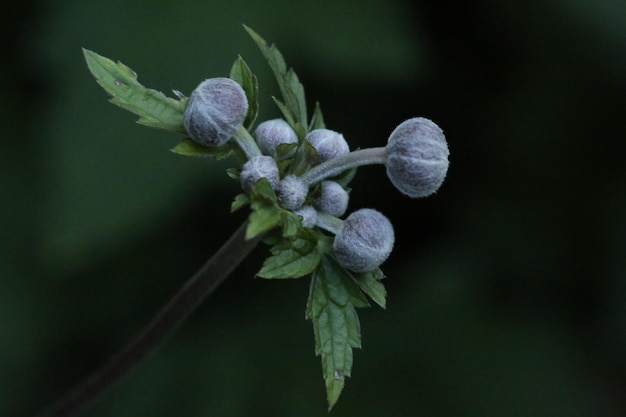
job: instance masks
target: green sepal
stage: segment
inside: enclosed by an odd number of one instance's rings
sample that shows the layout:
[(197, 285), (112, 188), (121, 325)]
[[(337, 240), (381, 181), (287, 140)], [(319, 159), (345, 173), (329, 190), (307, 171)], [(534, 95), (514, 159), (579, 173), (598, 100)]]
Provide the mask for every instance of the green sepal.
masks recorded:
[(257, 276), (268, 279), (299, 278), (311, 273), (315, 269), (319, 263), (322, 255), (330, 246), (327, 239), (320, 239), (320, 235), (311, 229), (300, 228), (296, 237), (292, 240), (285, 240), (271, 248), (272, 256), (266, 259)]
[(345, 378), (350, 376), (353, 362), (352, 348), (361, 348), (360, 324), (355, 308), (368, 306), (367, 300), (349, 273), (343, 268), (330, 256), (323, 255), (317, 268), (313, 271), (305, 318), (312, 320), (314, 330), (316, 347), (316, 355), (321, 355), (323, 375), (326, 387), (329, 410), (335, 405), (345, 385)]
[(252, 72), (241, 56), (238, 56), (231, 68), (229, 77), (240, 85), (245, 92), (248, 103), (248, 111), (243, 124), (244, 127), (249, 130), (254, 124), (258, 115), (259, 108), (258, 97), (258, 81), (256, 76)]
[(292, 160), (292, 164), (289, 168), (289, 173), (297, 176), (301, 176), (310, 166), (311, 162), (318, 159), (318, 153), (310, 142), (306, 140), (303, 140), (297, 150)]
[(387, 293), (385, 288), (381, 281), (385, 277), (382, 271), (378, 268), (374, 269), (374, 270), (363, 273), (352, 275), (355, 281), (363, 292), (369, 296), (374, 302), (384, 309), (386, 308), (386, 301)]
[[(281, 92), (285, 107), (280, 110), (289, 113), (289, 118), (285, 114), (286, 120), (294, 127), (295, 123), (299, 123), (303, 126), (307, 126), (307, 112), (305, 99), (304, 88), (294, 71), (290, 67), (289, 70), (282, 55), (275, 45), (268, 45), (264, 39), (249, 27), (244, 25), (245, 29), (256, 43), (269, 64), (274, 74)], [(294, 121), (294, 125), (289, 121)]]
[(276, 159), (278, 163), (287, 161), (288, 160), (288, 156), (293, 152), (295, 152), (295, 150), (298, 146), (298, 144), (296, 143), (280, 143), (276, 148)]
[(250, 196), (252, 212), (249, 217), (249, 223), (246, 232), (246, 238), (250, 239), (262, 234), (277, 226), (283, 218), (283, 210), (278, 206), (276, 194), (267, 179), (261, 178), (250, 190)]
[(221, 146), (211, 147), (202, 145), (197, 143), (191, 139), (185, 138), (170, 150), (178, 155), (196, 157), (212, 157), (218, 160), (226, 158), (233, 154), (232, 146), (228, 143)]
[(112, 96), (110, 102), (139, 116), (138, 123), (145, 126), (164, 129), (174, 132), (185, 133), (183, 122), (183, 115), (187, 98), (174, 99), (166, 96), (161, 92), (145, 87), (138, 82), (136, 73), (131, 69), (119, 61), (117, 63), (92, 51), (83, 48), (83, 52), (88, 68), (100, 86)]

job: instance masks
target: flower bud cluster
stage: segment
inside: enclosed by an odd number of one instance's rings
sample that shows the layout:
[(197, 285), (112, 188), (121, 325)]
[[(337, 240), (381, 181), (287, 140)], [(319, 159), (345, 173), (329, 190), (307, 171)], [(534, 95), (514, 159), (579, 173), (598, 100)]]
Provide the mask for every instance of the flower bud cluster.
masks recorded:
[[(389, 181), (403, 194), (415, 198), (431, 195), (440, 187), (447, 173), (449, 151), (443, 131), (430, 120), (419, 117), (406, 120), (393, 130), (385, 147), (372, 148), (352, 151), (342, 134), (328, 129), (313, 129), (300, 139), (290, 124), (281, 118), (261, 122), (254, 131), (254, 138), (242, 125), (247, 115), (248, 105), (244, 91), (237, 83), (226, 78), (204, 80), (191, 95), (184, 114), (184, 127), (194, 141), (207, 146), (219, 146), (234, 137), (247, 158), (239, 176), (242, 189), (247, 192), (261, 179), (266, 179), (275, 191), (279, 205), (301, 217), (302, 227), (316, 227), (335, 234), (333, 249), (337, 261), (347, 269), (357, 273), (370, 271), (380, 266), (390, 256), (394, 243), (394, 231), (391, 222), (381, 213), (372, 209), (358, 209), (341, 221), (348, 208), (349, 193), (343, 184), (335, 180), (344, 172), (355, 167), (372, 164), (384, 164)], [(302, 162), (304, 141), (310, 144), (315, 153)], [(297, 164), (304, 172), (293, 169)], [(294, 163), (297, 154), (300, 158), (298, 164)]]

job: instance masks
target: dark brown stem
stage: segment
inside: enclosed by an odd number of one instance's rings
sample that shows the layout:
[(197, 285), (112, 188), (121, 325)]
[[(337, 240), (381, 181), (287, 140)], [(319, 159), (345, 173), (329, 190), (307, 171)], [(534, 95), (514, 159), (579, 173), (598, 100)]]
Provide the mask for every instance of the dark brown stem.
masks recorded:
[(249, 240), (245, 238), (246, 234), (247, 222), (245, 222), (214, 255), (202, 267), (161, 310), (137, 337), (133, 340), (109, 363), (91, 375), (41, 413), (37, 417), (65, 417), (70, 416), (99, 397), (112, 385), (132, 370), (178, 328), (185, 319), (207, 296), (211, 294), (254, 248), (260, 240), (260, 236)]

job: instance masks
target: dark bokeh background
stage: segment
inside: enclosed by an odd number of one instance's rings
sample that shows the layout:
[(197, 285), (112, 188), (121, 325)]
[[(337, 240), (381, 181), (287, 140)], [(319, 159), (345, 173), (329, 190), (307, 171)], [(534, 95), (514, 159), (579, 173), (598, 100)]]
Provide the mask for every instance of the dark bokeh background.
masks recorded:
[[(58, 1), (28, 0), (4, 7), (1, 113), (0, 348), (0, 416), (30, 416), (104, 362), (130, 338), (243, 221), (245, 213), (229, 214), (229, 206), (238, 186), (223, 173), (230, 163), (184, 158), (168, 152), (181, 137), (135, 125), (133, 116), (111, 105), (86, 69), (80, 50), (83, 46), (133, 67), (145, 85), (165, 91), (178, 89), (188, 94), (203, 78), (226, 75), (237, 54), (242, 54), (260, 78), (262, 119), (279, 116), (269, 97), (277, 88), (261, 56), (240, 25), (245, 22), (279, 47), (300, 76), (311, 101), (321, 101), (328, 127), (343, 132), (354, 148), (383, 145), (392, 129), (406, 118), (420, 115), (434, 119), (446, 132), (451, 150), (451, 170), (443, 187), (435, 197), (417, 201), (403, 197), (389, 184), (381, 167), (362, 168), (353, 184), (351, 208), (374, 207), (387, 214), (397, 229), (397, 248), (385, 265), (388, 307), (360, 310), (364, 348), (356, 351), (353, 375), (331, 416), (626, 416), (626, 187), (624, 114), (626, 110), (626, 4), (623, 0), (491, 1), (294, 0), (166, 1)], [(309, 279), (274, 282), (252, 279), (268, 249), (261, 247), (156, 354), (83, 414), (87, 416), (326, 416), (326, 406), (319, 358), (314, 356), (312, 327), (303, 319)]]

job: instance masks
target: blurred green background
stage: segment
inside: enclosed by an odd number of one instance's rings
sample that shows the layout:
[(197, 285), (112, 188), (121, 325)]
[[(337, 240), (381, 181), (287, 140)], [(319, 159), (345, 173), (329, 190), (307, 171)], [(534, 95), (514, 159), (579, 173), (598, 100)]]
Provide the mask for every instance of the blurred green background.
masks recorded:
[[(7, 5), (2, 33), (1, 168), (0, 293), (0, 416), (31, 416), (113, 355), (131, 337), (244, 220), (246, 213), (229, 214), (230, 203), (239, 188), (223, 171), (234, 162), (184, 158), (168, 151), (181, 137), (136, 125), (135, 117), (111, 105), (85, 67), (81, 46), (131, 66), (144, 85), (167, 92), (176, 89), (188, 94), (203, 78), (225, 75), (240, 53), (260, 78), (261, 120), (279, 116), (269, 97), (278, 91), (266, 64), (241, 26), (243, 22), (277, 45), (303, 81), (310, 102), (321, 101), (328, 127), (343, 132), (353, 148), (383, 145), (394, 126), (412, 116), (429, 116), (445, 130), (452, 153), (447, 182), (435, 196), (421, 200), (406, 199), (388, 183), (382, 167), (363, 167), (354, 181), (350, 210), (369, 206), (384, 212), (395, 224), (398, 245), (385, 266), (389, 308), (360, 309), (363, 349), (356, 351), (353, 375), (331, 416), (626, 416), (626, 186), (624, 113), (626, 109), (626, 4), (623, 0), (487, 1), (331, 0), (137, 1), (26, 0)], [(253, 278), (268, 250), (261, 246), (158, 352), (83, 413), (87, 416), (327, 416), (320, 359), (314, 356), (312, 325), (303, 318), (309, 279), (271, 282)]]

